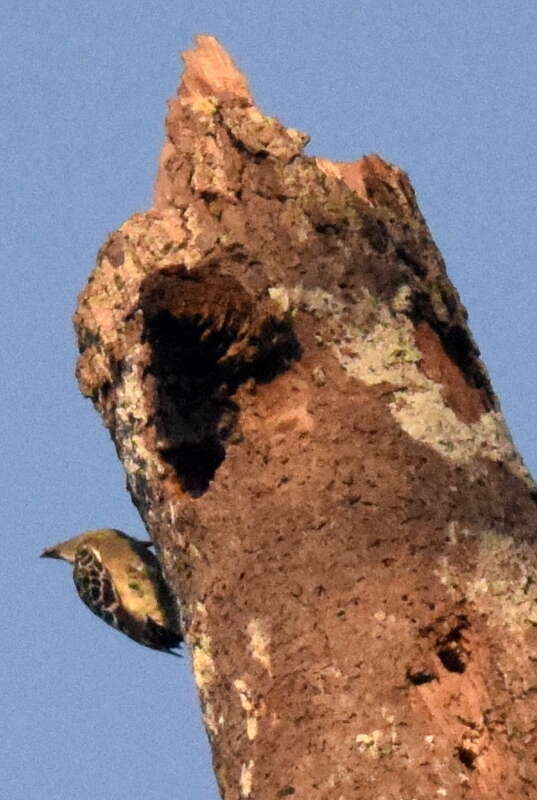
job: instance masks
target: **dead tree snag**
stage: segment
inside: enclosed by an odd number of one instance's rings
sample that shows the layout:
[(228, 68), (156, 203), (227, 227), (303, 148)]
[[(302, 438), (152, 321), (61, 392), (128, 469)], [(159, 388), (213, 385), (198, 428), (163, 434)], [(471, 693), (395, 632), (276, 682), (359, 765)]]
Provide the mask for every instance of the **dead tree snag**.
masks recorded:
[(215, 39), (200, 36), (195, 50), (185, 54), (186, 69), (178, 97), (171, 100), (153, 210), (132, 217), (106, 240), (75, 316), (80, 348), (78, 375), (82, 392), (93, 400), (115, 442), (132, 498), (159, 548), (167, 578), (183, 606), (186, 630), (222, 798), (265, 800), (288, 796), (337, 800), (536, 797), (537, 605), (534, 486), (514, 449), (460, 303), (403, 172), (374, 155), (346, 165), (304, 156), (306, 137), (256, 109), (245, 81)]

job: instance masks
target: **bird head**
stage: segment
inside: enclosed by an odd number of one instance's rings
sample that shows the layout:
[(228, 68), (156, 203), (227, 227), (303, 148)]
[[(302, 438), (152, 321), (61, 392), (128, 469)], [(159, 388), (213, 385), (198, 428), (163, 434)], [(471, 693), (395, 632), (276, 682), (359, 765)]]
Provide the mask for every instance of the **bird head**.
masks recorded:
[(41, 557), (54, 558), (64, 560), (70, 563), (74, 563), (77, 550), (80, 546), (85, 545), (93, 546), (99, 549), (99, 545), (105, 542), (119, 538), (128, 539), (133, 542), (143, 550), (152, 546), (152, 542), (135, 540), (120, 531), (113, 529), (96, 529), (84, 532), (72, 538), (65, 541), (44, 549), (41, 554)]
[(41, 554), (41, 558), (52, 558), (64, 560), (70, 563), (74, 563), (77, 548), (83, 541), (86, 538), (87, 534), (81, 534), (66, 541), (65, 541), (44, 549)]

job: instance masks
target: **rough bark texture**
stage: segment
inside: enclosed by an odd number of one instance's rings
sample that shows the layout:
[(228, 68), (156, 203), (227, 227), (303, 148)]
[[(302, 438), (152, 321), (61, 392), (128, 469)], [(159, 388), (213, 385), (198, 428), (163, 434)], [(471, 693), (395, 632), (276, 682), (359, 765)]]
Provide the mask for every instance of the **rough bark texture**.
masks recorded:
[(124, 466), (131, 495), (158, 547), (169, 583), (180, 600), (222, 798), (313, 798), (397, 800), (537, 797), (537, 602), (534, 487), (513, 446), (466, 322), (466, 315), (420, 212), (406, 174), (374, 155), (346, 165), (302, 155), (307, 137), (258, 112), (243, 78), (214, 39), (200, 36), (195, 50), (185, 54), (186, 70), (178, 97), (171, 100), (153, 210), (130, 219), (105, 242), (75, 315), (81, 353), (77, 372), (83, 393), (92, 398), (112, 436)]

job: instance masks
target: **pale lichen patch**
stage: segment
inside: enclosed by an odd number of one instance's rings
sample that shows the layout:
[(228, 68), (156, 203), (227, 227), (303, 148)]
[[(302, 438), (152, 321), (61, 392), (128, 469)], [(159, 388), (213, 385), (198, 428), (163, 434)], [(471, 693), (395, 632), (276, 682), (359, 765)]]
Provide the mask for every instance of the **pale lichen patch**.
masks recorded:
[(371, 758), (378, 759), (380, 754), (380, 744), (382, 737), (382, 731), (378, 730), (375, 730), (368, 734), (359, 734), (355, 737), (355, 741), (358, 746), (358, 750), (362, 753), (367, 755)]
[[(522, 628), (528, 625), (537, 625), (537, 559), (534, 548), (523, 542), (516, 542), (512, 537), (499, 534), (493, 531), (484, 531), (480, 536), (477, 564), (474, 578), (469, 583), (467, 588), (469, 598), (478, 605), (485, 605), (494, 618), (496, 622), (506, 624), (511, 628)], [(506, 564), (510, 565), (510, 574), (506, 574)]]
[(204, 95), (206, 96), (196, 95), (191, 98), (189, 102), (194, 111), (204, 116), (212, 116), (218, 109), (219, 103), (217, 98), (212, 95)]
[(253, 780), (254, 761), (250, 760), (247, 764), (243, 763), (241, 768), (240, 783), (241, 797), (249, 798), (252, 790)]
[(197, 687), (203, 702), (203, 715), (205, 724), (208, 731), (213, 736), (218, 733), (218, 725), (213, 707), (208, 698), (208, 690), (215, 678), (216, 674), (216, 669), (211, 652), (211, 639), (207, 634), (203, 634), (197, 638), (192, 648), (192, 660), (194, 675)]
[(392, 756), (397, 752), (401, 752), (402, 746), (395, 724), (393, 715), (388, 714), (386, 710), (383, 715), (388, 723), (388, 727), (384, 730), (377, 729), (369, 733), (358, 734), (354, 740), (359, 752), (375, 760), (386, 757)]
[(246, 729), (248, 740), (252, 741), (256, 738), (258, 730), (258, 725), (256, 717), (249, 716), (247, 719)]
[(192, 651), (192, 656), (194, 675), (198, 689), (202, 692), (206, 690), (214, 680), (216, 673), (216, 668), (211, 653), (211, 639), (207, 634), (202, 634), (194, 645)]
[(145, 345), (137, 344), (132, 349), (123, 366), (122, 380), (118, 388), (119, 399), (125, 401), (117, 404), (116, 414), (119, 422), (132, 426), (135, 431), (145, 427), (147, 423), (147, 401), (144, 393), (143, 382), (143, 369), (141, 364), (145, 363), (147, 354)]
[(286, 313), (289, 309), (290, 305), (290, 301), (289, 296), (287, 289), (283, 286), (269, 287), (268, 293), (271, 300), (277, 305), (281, 312)]
[(410, 285), (402, 284), (395, 294), (391, 302), (392, 309), (396, 312), (404, 313), (409, 311), (411, 306), (412, 291)]
[(131, 431), (130, 436), (122, 437), (120, 454), (126, 473), (131, 481), (138, 472), (143, 471), (145, 479), (149, 482), (157, 480), (161, 477), (165, 468), (164, 464), (146, 442), (147, 422), (147, 400), (144, 393), (143, 382), (143, 371), (144, 355), (142, 351), (143, 345), (139, 344), (132, 348), (131, 352), (124, 362), (123, 374), (116, 391), (115, 422), (116, 427), (123, 427)]
[(205, 703), (203, 710), (203, 717), (206, 727), (212, 736), (216, 736), (218, 733), (218, 725), (215, 716), (213, 706), (209, 703)]
[(530, 481), (527, 471), (517, 454), (500, 412), (492, 411), (484, 413), (476, 423), (463, 423), (451, 409), (445, 404), (439, 384), (424, 378), (428, 385), (424, 387), (415, 387), (394, 393), (394, 401), (389, 405), (393, 415), (404, 430), (414, 439), (430, 445), (447, 458), (458, 463), (466, 463), (476, 458), (483, 457), (493, 461), (506, 463), (516, 475), (526, 481)]
[[(448, 556), (444, 555), (439, 559), (437, 573), (441, 583), (457, 594), (462, 592), (481, 612), (486, 614), (494, 624), (520, 631), (529, 625), (537, 626), (537, 555), (534, 548), (524, 542), (517, 542), (511, 536), (491, 530), (471, 531), (472, 536), (477, 542), (477, 555), (473, 572), (469, 578), (463, 577)], [(465, 528), (465, 535), (469, 536), (470, 532)]]
[(246, 732), (248, 740), (252, 741), (256, 738), (258, 730), (258, 718), (264, 711), (264, 706), (260, 706), (256, 703), (251, 691), (246, 682), (242, 679), (236, 679), (233, 685), (239, 695), (239, 699), (246, 716)]
[(201, 556), (199, 549), (192, 543), (188, 543), (187, 549), (189, 556), (193, 559), (199, 559)]
[(270, 637), (264, 629), (263, 623), (257, 618), (252, 618), (247, 625), (247, 631), (250, 638), (249, 645), (253, 658), (260, 662), (271, 676), (271, 661), (269, 651)]

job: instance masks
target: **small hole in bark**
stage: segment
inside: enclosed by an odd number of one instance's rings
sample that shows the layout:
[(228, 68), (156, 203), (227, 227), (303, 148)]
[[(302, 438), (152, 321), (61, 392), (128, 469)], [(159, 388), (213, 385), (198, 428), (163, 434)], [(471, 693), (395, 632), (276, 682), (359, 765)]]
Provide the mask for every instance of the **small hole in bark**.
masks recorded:
[(316, 231), (322, 234), (336, 234), (340, 233), (340, 226), (332, 223), (317, 223), (314, 227)]
[(446, 635), (437, 640), (437, 655), (444, 667), (450, 672), (461, 674), (465, 672), (468, 653), (464, 645), (463, 636), (464, 631), (470, 626), (466, 617), (461, 616), (457, 625), (452, 628)]
[(288, 786), (279, 790), (277, 794), (277, 797), (286, 797), (295, 794), (295, 790), (293, 786)]
[(461, 745), (456, 752), (459, 759), (468, 769), (473, 770), (475, 769), (475, 761), (477, 756), (478, 755), (471, 750)]
[(464, 673), (466, 667), (457, 649), (453, 647), (445, 647), (447, 648), (442, 648), (437, 651), (438, 656), (443, 665), (448, 671), (456, 673)]
[(435, 675), (426, 671), (418, 671), (414, 672), (408, 671), (407, 674), (407, 680), (414, 685), (418, 685), (417, 686), (425, 684), (437, 679)]
[(203, 199), (206, 203), (210, 203), (215, 201), (218, 197), (219, 196), (215, 193), (207, 191), (202, 191), (200, 194), (201, 199)]

